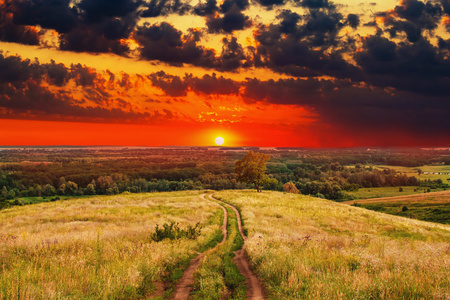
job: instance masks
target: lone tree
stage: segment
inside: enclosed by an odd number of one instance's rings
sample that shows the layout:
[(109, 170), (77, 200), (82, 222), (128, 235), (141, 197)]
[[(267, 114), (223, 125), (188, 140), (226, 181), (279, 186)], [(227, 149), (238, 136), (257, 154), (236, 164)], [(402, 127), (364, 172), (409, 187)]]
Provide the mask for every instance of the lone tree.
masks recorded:
[(256, 153), (249, 151), (242, 159), (236, 162), (235, 167), (235, 172), (237, 175), (237, 180), (246, 183), (254, 184), (254, 185), (258, 192), (262, 192), (261, 185), (270, 182), (270, 178), (265, 174), (266, 168), (266, 162), (270, 160), (270, 155), (261, 153)]

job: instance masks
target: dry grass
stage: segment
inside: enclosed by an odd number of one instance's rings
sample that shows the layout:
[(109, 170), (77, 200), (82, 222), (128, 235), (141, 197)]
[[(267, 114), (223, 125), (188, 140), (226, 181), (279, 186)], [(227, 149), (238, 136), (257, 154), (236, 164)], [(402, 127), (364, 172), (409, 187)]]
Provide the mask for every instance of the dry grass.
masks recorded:
[(272, 192), (257, 193), (252, 191), (223, 191), (215, 194), (223, 200), (240, 206), (249, 238), (246, 243), (246, 250), (255, 269), (266, 285), (269, 293), (273, 299), (450, 299), (450, 226), (424, 222), (382, 214), (333, 202), (305, 196)]
[[(155, 284), (163, 280), (167, 280), (168, 276), (214, 236), (219, 229), (221, 220), (213, 217), (219, 211), (215, 205), (198, 197), (199, 192), (173, 192), (110, 196), (46, 203), (14, 208), (0, 211), (0, 299), (97, 299), (101, 298), (116, 299), (137, 299), (152, 295), (155, 291)], [(196, 240), (183, 239), (172, 241), (152, 242), (149, 237), (156, 224), (162, 224), (169, 221), (179, 222), (181, 227), (201, 222), (203, 226), (202, 235)]]

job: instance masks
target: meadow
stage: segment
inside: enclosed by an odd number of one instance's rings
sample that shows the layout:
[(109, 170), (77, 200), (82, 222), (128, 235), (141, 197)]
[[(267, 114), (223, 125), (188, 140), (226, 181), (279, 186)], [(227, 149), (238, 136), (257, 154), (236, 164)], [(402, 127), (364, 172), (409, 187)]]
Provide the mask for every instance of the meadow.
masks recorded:
[(265, 284), (270, 299), (449, 299), (450, 293), (450, 226), (419, 221), (380, 213), (312, 197), (278, 192), (230, 191), (215, 192), (215, 197), (240, 207), (245, 227), (249, 232), (245, 247), (249, 258), (257, 274)]
[[(374, 165), (373, 168), (382, 170), (387, 169), (394, 169), (399, 172), (406, 174), (408, 176), (414, 176), (421, 180), (436, 180), (440, 179), (444, 182), (447, 182), (447, 179), (450, 179), (450, 165), (445, 165), (440, 164), (436, 165), (425, 165), (418, 167), (393, 166), (385, 165)], [(419, 169), (422, 172), (419, 176)]]
[[(427, 187), (407, 186), (400, 187), (387, 187), (365, 188), (361, 188), (356, 191), (346, 192), (350, 195), (355, 199), (366, 199), (377, 198), (394, 197), (407, 195), (411, 195), (422, 194), (427, 193), (428, 189)], [(443, 191), (443, 189), (433, 189), (433, 191)]]
[(386, 198), (368, 199), (349, 201), (343, 203), (368, 209), (384, 213), (406, 217), (421, 220), (446, 224), (450, 224), (450, 191), (443, 191), (423, 194), (404, 196), (390, 197)]
[[(174, 283), (179, 278), (193, 256), (216, 244), (221, 238), (220, 224), (224, 213), (213, 203), (199, 199), (200, 192), (186, 191), (185, 192), (130, 194), (84, 198), (15, 207), (0, 211), (0, 299), (139, 299), (152, 297), (167, 298), (173, 290)], [(162, 225), (170, 221), (177, 222), (181, 228), (201, 222), (201, 236), (196, 239), (183, 238), (176, 240), (153, 241), (150, 237), (157, 225)]]

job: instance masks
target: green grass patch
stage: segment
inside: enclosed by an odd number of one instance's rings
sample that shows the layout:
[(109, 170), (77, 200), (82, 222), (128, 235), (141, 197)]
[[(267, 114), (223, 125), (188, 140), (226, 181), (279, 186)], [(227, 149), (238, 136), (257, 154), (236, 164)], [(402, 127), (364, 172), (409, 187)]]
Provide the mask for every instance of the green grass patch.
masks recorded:
[(228, 221), (227, 225), (228, 235), (224, 244), (220, 245), (212, 251), (206, 254), (201, 264), (195, 273), (194, 289), (192, 299), (246, 299), (246, 294), (245, 278), (240, 273), (236, 265), (233, 260), (234, 255), (233, 251), (241, 249), (243, 245), (243, 240), (238, 231), (238, 226), (236, 217), (232, 209), (227, 209), (228, 213)]
[(371, 210), (388, 214), (400, 216), (424, 221), (433, 222), (444, 224), (450, 224), (450, 204), (446, 203), (416, 203), (394, 202), (383, 202), (385, 203), (361, 204), (356, 205), (370, 210)]

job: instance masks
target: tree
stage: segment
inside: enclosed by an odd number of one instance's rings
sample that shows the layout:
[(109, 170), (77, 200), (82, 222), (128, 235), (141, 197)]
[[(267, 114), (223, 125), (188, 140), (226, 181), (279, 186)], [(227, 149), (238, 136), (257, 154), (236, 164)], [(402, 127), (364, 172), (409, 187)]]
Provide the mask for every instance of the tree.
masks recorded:
[(249, 151), (242, 159), (236, 162), (235, 167), (235, 172), (237, 175), (237, 180), (246, 183), (253, 184), (257, 190), (257, 192), (261, 192), (261, 185), (269, 181), (269, 177), (265, 174), (266, 168), (266, 162), (270, 160), (270, 155), (262, 153), (256, 153)]

